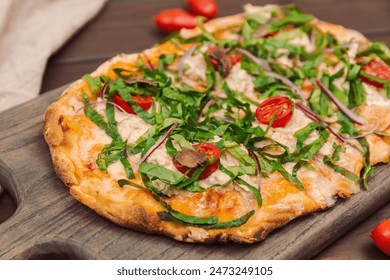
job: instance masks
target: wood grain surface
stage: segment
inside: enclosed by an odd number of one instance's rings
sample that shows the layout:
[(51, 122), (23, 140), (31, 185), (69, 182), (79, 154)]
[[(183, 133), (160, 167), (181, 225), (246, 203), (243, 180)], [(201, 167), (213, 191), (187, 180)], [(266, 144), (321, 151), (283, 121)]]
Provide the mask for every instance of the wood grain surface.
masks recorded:
[[(154, 28), (151, 17), (163, 8), (184, 7), (184, 1), (133, 0), (129, 1), (110, 1), (97, 17), (88, 24), (49, 60), (42, 85), (42, 96), (31, 102), (0, 114), (0, 183), (11, 196), (0, 196), (0, 259), (33, 259), (37, 258), (104, 259), (309, 259), (384, 259), (388, 258), (373, 246), (368, 234), (379, 221), (390, 216), (390, 170), (384, 165), (377, 168), (375, 177), (370, 181), (370, 189), (341, 202), (329, 211), (318, 213), (296, 220), (283, 229), (275, 231), (266, 241), (252, 245), (212, 245), (184, 244), (159, 236), (152, 236), (121, 228), (108, 222), (86, 207), (77, 203), (69, 194), (67, 189), (54, 174), (48, 150), (42, 136), (42, 115), (46, 107), (58, 97), (61, 89), (46, 92), (68, 83), (93, 70), (105, 60), (119, 53), (137, 52), (150, 47), (164, 37)], [(307, 0), (293, 2), (304, 10), (322, 19), (359, 30), (370, 39), (382, 41), (390, 45), (390, 0), (364, 1)], [(239, 12), (246, 1), (219, 1), (222, 16)], [(251, 3), (262, 5), (266, 3), (287, 4), (293, 1), (254, 1)], [(16, 212), (9, 218), (15, 208)]]

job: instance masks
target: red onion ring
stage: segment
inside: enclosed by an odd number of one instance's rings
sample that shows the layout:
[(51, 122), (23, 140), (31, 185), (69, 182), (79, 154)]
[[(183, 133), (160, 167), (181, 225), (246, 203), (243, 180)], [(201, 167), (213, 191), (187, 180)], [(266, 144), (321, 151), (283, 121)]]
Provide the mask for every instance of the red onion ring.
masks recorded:
[(357, 139), (362, 138), (371, 134), (375, 133), (379, 126), (380, 126), (380, 122), (378, 119), (377, 122), (375, 126), (374, 126), (368, 131), (362, 134), (355, 136), (348, 137), (347, 139)]
[(100, 90), (100, 95), (98, 96), (102, 99), (105, 99), (105, 95), (109, 86), (109, 84), (110, 84), (114, 81), (107, 81), (109, 82), (105, 83), (101, 91)]
[(193, 45), (189, 47), (179, 61), (178, 68), (178, 77), (180, 78), (183, 74), (183, 70), (185, 61), (190, 57), (195, 50), (197, 46), (195, 45)]
[(213, 99), (209, 99), (206, 103), (205, 101), (205, 105), (204, 103), (203, 105), (200, 109), (198, 113), (198, 122), (199, 120), (202, 116), (203, 115), (203, 111), (207, 108), (214, 105), (215, 103), (216, 105), (216, 101)]
[(165, 141), (178, 125), (179, 123), (177, 122), (175, 123), (174, 123), (168, 131), (152, 146), (146, 154), (142, 157), (138, 163), (139, 164), (141, 164), (143, 162)]
[(287, 78), (275, 72), (269, 71), (264, 71), (264, 74), (269, 77), (271, 77), (279, 80), (284, 84), (290, 88), (292, 92), (300, 96), (301, 100), (306, 104), (306, 99), (304, 95), (300, 89), (291, 81)]
[(349, 109), (333, 95), (333, 94), (318, 78), (316, 81), (317, 84), (320, 88), (332, 101), (339, 109), (339, 110), (351, 120), (360, 125), (362, 125), (366, 124), (366, 121), (361, 118), (354, 113)]
[(267, 60), (257, 57), (247, 50), (242, 48), (236, 48), (237, 51), (243, 54), (249, 58), (254, 62), (264, 69), (268, 71), (272, 70), (271, 69)]
[(318, 122), (322, 125), (327, 129), (329, 130), (329, 132), (333, 134), (340, 142), (345, 143), (346, 139), (333, 130), (321, 117), (304, 105), (297, 102), (296, 104), (295, 102), (295, 107), (300, 110), (313, 120)]
[(289, 87), (293, 93), (299, 95), (303, 102), (306, 103), (306, 99), (304, 95), (300, 89), (292, 82), (287, 78), (277, 73), (271, 71), (271, 69), (268, 61), (257, 57), (253, 55), (253, 54), (246, 50), (241, 48), (236, 48), (237, 51), (245, 55), (249, 58), (254, 62), (264, 69), (264, 73), (266, 76), (274, 78), (281, 81), (281, 82)]
[(151, 70), (154, 70), (154, 67), (151, 62), (148, 56), (147, 56), (145, 52), (143, 52), (143, 56), (144, 55), (147, 62)]
[(261, 182), (262, 172), (260, 163), (258, 158), (254, 152), (250, 150), (248, 150), (248, 154), (254, 159), (256, 165), (257, 173), (257, 188), (261, 193)]

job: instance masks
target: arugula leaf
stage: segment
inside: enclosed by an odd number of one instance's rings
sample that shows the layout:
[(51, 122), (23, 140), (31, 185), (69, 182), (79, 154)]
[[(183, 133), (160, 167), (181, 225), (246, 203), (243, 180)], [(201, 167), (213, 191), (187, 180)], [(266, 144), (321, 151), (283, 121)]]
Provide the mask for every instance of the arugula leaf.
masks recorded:
[(335, 171), (341, 174), (345, 177), (351, 180), (356, 183), (360, 183), (361, 182), (361, 178), (357, 176), (352, 172), (342, 167), (335, 165), (332, 161), (328, 156), (324, 156), (323, 161), (326, 165)]
[(230, 180), (236, 181), (237, 183), (245, 186), (248, 187), (253, 194), (257, 202), (260, 207), (262, 206), (262, 200), (260, 191), (255, 187), (254, 187), (248, 183), (244, 180), (239, 177), (235, 174), (232, 173), (229, 169), (225, 167), (220, 163), (219, 164), (219, 169), (226, 174), (232, 179)]
[(364, 138), (359, 138), (358, 141), (362, 147), (363, 148), (364, 164), (365, 165), (364, 170), (362, 177), (363, 181), (363, 185), (366, 190), (368, 189), (368, 186), (367, 182), (370, 177), (373, 176), (374, 172), (374, 168), (370, 163), (370, 154), (369, 145), (366, 139)]
[(176, 172), (161, 166), (153, 164), (146, 162), (142, 162), (139, 166), (139, 172), (154, 178), (156, 178), (167, 184), (172, 185), (176, 185), (183, 181), (185, 178), (185, 176)]
[(91, 74), (87, 74), (82, 77), (82, 78), (85, 82), (86, 81), (92, 93), (94, 93), (94, 94), (98, 92), (102, 89), (102, 83), (104, 83), (108, 81), (108, 78), (104, 76), (100, 76), (95, 78), (90, 75)]
[[(218, 229), (227, 228), (238, 227), (246, 223), (249, 219), (255, 212), (254, 210), (249, 211), (244, 215), (236, 219), (228, 221), (222, 222), (218, 222), (218, 217), (214, 216), (204, 218), (193, 216), (187, 215), (177, 212), (173, 210), (169, 210), (157, 213), (160, 219), (165, 221), (169, 221), (207, 229)], [(216, 222), (214, 217), (216, 217), (217, 221)]]
[(173, 61), (175, 60), (176, 56), (175, 54), (165, 54), (161, 55), (158, 62), (157, 69), (160, 71), (165, 71), (166, 66), (172, 64)]
[(295, 9), (294, 9), (287, 15), (281, 19), (276, 21), (270, 25), (270, 32), (274, 32), (277, 31), (283, 27), (287, 25), (292, 24), (298, 26), (304, 24), (313, 19), (313, 15), (305, 14)]

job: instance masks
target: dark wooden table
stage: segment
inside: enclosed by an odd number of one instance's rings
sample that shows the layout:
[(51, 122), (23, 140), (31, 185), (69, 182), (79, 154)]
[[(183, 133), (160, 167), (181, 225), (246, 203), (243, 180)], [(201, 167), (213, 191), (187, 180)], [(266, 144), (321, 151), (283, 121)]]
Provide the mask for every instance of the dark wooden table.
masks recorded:
[[(54, 89), (80, 78), (83, 74), (91, 72), (104, 61), (119, 53), (129, 53), (138, 52), (150, 47), (164, 37), (154, 26), (152, 16), (162, 9), (177, 7), (185, 7), (185, 0), (167, 0), (163, 1), (153, 0), (110, 0), (101, 12), (60, 49), (48, 62), (41, 89), (42, 94), (49, 90)], [(302, 9), (324, 20), (341, 24), (347, 27), (359, 30), (371, 40), (376, 41), (382, 41), (390, 46), (390, 0), (315, 0), (281, 1), (255, 1), (251, 3), (262, 5), (266, 3), (287, 4), (293, 2)], [(369, 234), (378, 222), (386, 218), (390, 218), (390, 197), (389, 202), (358, 225), (347, 232), (340, 238), (317, 255), (314, 259), (390, 259), (374, 246)], [(220, 10), (219, 16), (233, 14), (242, 11), (242, 5), (250, 1), (224, 0), (219, 0)], [(7, 194), (0, 196), (0, 222), (8, 218), (15, 210), (15, 205), (10, 197)]]

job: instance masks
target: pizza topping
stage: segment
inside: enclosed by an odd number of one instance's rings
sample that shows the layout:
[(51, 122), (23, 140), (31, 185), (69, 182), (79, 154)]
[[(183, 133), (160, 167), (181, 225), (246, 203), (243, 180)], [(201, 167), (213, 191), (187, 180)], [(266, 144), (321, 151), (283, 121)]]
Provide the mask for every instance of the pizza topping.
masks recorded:
[(342, 112), (350, 119), (356, 123), (360, 125), (362, 125), (366, 123), (367, 122), (360, 117), (355, 114), (350, 110), (341, 102), (337, 99), (329, 89), (318, 79), (316, 81), (317, 84), (321, 89), (333, 102), (340, 110)]
[[(216, 146), (210, 143), (200, 143), (198, 144), (194, 144), (193, 147), (196, 150), (186, 149), (182, 149), (187, 151), (182, 154), (178, 153), (178, 156), (173, 161), (176, 168), (182, 173), (184, 173), (191, 177), (194, 174), (195, 170), (194, 168), (201, 164), (204, 164), (207, 158), (207, 164), (205, 164), (202, 171), (199, 176), (199, 179), (205, 179), (218, 169), (218, 164), (221, 153), (221, 150)], [(195, 164), (188, 161), (192, 159), (196, 161), (195, 167), (190, 167)], [(180, 160), (184, 160), (184, 164), (181, 163)]]
[(184, 54), (180, 59), (179, 61), (177, 74), (179, 78), (181, 78), (183, 74), (183, 72), (184, 66), (188, 58), (192, 55), (196, 48), (196, 45), (190, 45), (192, 46), (188, 48)]
[[(140, 107), (144, 110), (149, 110), (153, 104), (153, 98), (147, 95), (131, 95), (131, 97), (133, 101), (136, 105)], [(136, 114), (131, 105), (130, 105), (125, 101), (123, 99), (118, 93), (115, 93), (113, 99), (114, 97), (114, 102), (118, 105), (125, 111), (130, 114)]]
[(328, 123), (327, 123), (319, 116), (307, 107), (298, 102), (296, 103), (295, 104), (296, 108), (300, 110), (305, 113), (308, 117), (315, 121), (319, 123), (329, 130), (329, 132), (333, 134), (339, 141), (343, 143), (345, 142), (345, 138), (343, 137), (332, 129)]
[(227, 53), (226, 52), (222, 47), (216, 46), (217, 47), (212, 47), (208, 52), (210, 56), (210, 61), (213, 66), (215, 70), (219, 70), (224, 77), (228, 76), (230, 72), (232, 65), (231, 61), (228, 57)]
[(292, 117), (293, 112), (292, 111), (293, 109), (291, 101), (288, 97), (278, 96), (276, 97), (270, 98), (262, 102), (258, 107), (256, 111), (256, 117), (259, 122), (267, 125), (271, 123), (271, 127), (283, 127), (287, 125), (290, 121)]
[(243, 48), (237, 48), (237, 51), (243, 54), (249, 58), (262, 68), (265, 70), (269, 71), (270, 69), (269, 62), (266, 60), (255, 56), (250, 52), (247, 50)]
[[(367, 63), (362, 66), (362, 70), (360, 74), (360, 77), (362, 81), (371, 85), (381, 88), (383, 88), (385, 84), (389, 84), (390, 82), (390, 66), (378, 59), (370, 59)], [(360, 57), (357, 61), (357, 63), (361, 63), (366, 59), (362, 57)]]
[(144, 161), (158, 148), (162, 145), (169, 136), (175, 129), (178, 125), (180, 123), (176, 122), (175, 122), (167, 132), (152, 146), (140, 160), (138, 164), (142, 163)]
[(203, 164), (207, 159), (208, 158), (206, 154), (201, 154), (194, 150), (186, 148), (182, 149), (184, 150), (179, 151), (177, 156), (176, 159), (179, 164), (185, 167), (192, 168), (194, 168), (198, 166)]
[(249, 155), (253, 158), (256, 164), (257, 172), (256, 170), (257, 176), (257, 188), (260, 193), (261, 191), (261, 182), (262, 172), (260, 163), (258, 158), (254, 152), (250, 150), (248, 150)]

